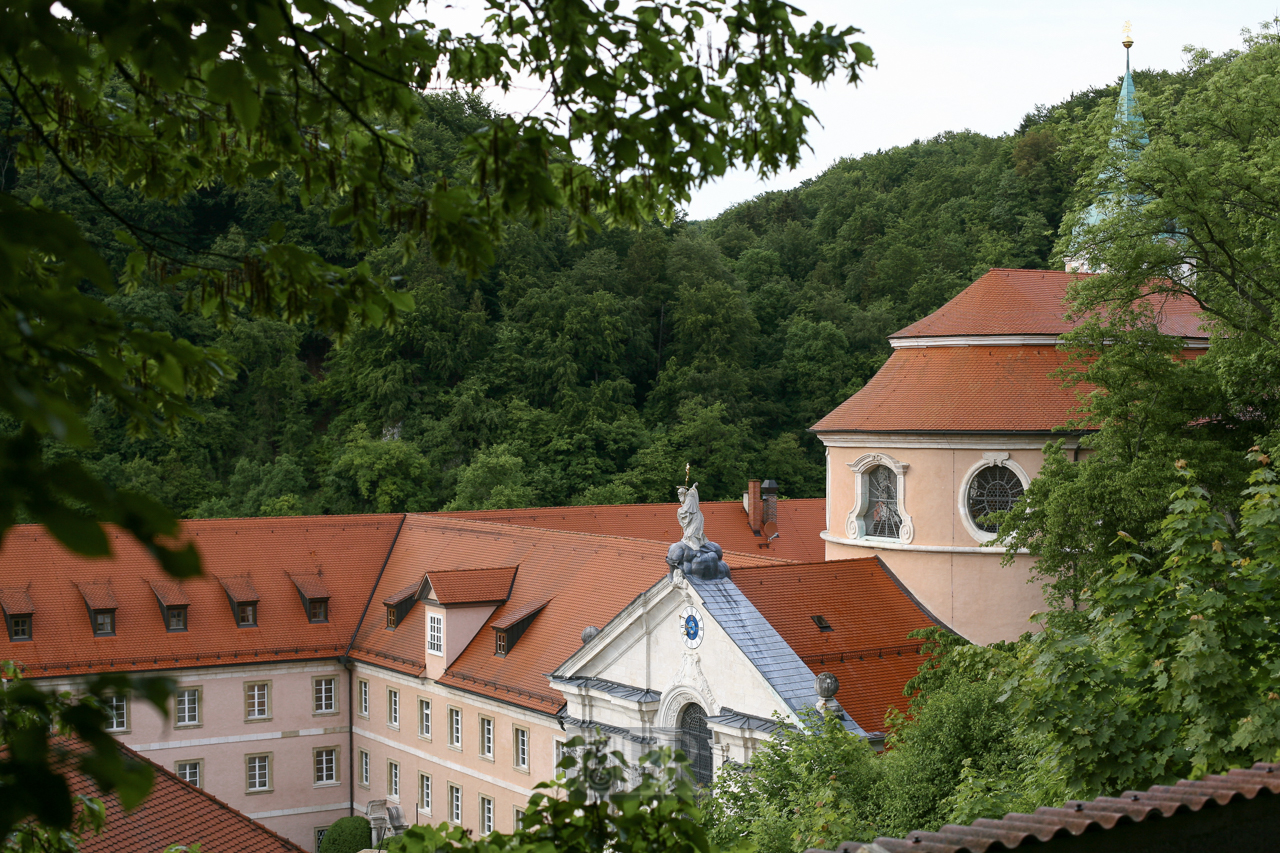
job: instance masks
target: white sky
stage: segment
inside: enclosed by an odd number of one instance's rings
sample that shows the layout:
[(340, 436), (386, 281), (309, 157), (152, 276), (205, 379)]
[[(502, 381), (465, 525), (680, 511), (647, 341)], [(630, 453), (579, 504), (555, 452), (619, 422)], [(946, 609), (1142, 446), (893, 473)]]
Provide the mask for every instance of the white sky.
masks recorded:
[[(801, 167), (766, 181), (751, 173), (733, 173), (695, 193), (689, 212), (690, 219), (707, 219), (764, 191), (789, 188), (818, 175), (838, 159), (912, 142), (944, 131), (969, 129), (991, 135), (1011, 132), (1036, 104), (1053, 104), (1091, 86), (1109, 84), (1124, 72), (1121, 26), (1132, 21), (1134, 69), (1181, 69), (1184, 45), (1220, 52), (1240, 45), (1240, 30), (1280, 15), (1280, 0), (1070, 0), (1049, 3), (1042, 0), (931, 0), (860, 2), (845, 0), (791, 0), (810, 14), (803, 27), (814, 21), (863, 29), (860, 39), (873, 47), (877, 64), (857, 88), (840, 83), (823, 89), (811, 87), (803, 93), (823, 125), (814, 129)], [(446, 16), (438, 3), (431, 4), (433, 21), (460, 24), (484, 8), (479, 0), (453, 0)], [(523, 113), (538, 99), (535, 92), (523, 91), (502, 98), (498, 91), (489, 95), (500, 109)]]

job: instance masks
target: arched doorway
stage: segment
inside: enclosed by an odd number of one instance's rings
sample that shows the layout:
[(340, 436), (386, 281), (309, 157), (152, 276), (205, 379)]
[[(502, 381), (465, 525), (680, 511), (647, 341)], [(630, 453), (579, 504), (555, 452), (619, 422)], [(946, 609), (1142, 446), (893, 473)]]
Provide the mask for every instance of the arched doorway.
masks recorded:
[(681, 747), (690, 761), (692, 773), (695, 783), (701, 786), (711, 784), (713, 774), (711, 732), (706, 722), (706, 712), (697, 703), (689, 703), (682, 708), (679, 717), (680, 737)]

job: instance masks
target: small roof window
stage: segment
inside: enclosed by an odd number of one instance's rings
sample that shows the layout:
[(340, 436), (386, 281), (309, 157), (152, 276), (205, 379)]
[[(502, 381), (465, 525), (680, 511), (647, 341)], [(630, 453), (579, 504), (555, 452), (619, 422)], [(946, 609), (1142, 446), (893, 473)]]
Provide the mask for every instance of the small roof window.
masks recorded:
[(510, 651), (529, 627), (536, 616), (549, 603), (550, 599), (543, 599), (522, 605), (508, 611), (493, 621), (492, 626), (495, 632), (495, 655), (504, 656)]
[(0, 589), (0, 610), (3, 610), (9, 640), (14, 642), (31, 640), (34, 605), (26, 589)]
[(304, 612), (311, 623), (323, 623), (328, 622), (328, 609), (330, 598), (330, 593), (323, 581), (321, 573), (289, 575), (297, 589)]
[(820, 631), (824, 633), (834, 631), (834, 627), (830, 625), (824, 616), (820, 615), (812, 615), (811, 618)]
[(250, 578), (246, 575), (219, 578), (227, 595), (237, 627), (255, 627), (257, 623), (257, 609), (260, 597)]
[(385, 598), (383, 602), (387, 609), (387, 629), (394, 630), (407, 616), (418, 599), (419, 591), (421, 587), (421, 580)]
[(149, 581), (155, 595), (166, 630), (170, 632), (185, 632), (188, 627), (188, 609), (190, 600), (180, 584), (175, 581), (165, 579)]
[(109, 582), (82, 582), (77, 584), (89, 613), (92, 632), (94, 637), (107, 637), (116, 635), (116, 612), (118, 605)]

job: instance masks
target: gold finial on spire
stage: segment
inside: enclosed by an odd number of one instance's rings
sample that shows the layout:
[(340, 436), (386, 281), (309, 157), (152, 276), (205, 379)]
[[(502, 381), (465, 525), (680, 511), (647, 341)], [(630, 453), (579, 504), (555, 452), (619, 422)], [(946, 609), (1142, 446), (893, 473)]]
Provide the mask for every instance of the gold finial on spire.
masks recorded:
[(1121, 31), (1125, 36), (1121, 44), (1128, 50), (1135, 43), (1131, 36), (1132, 25), (1130, 21), (1125, 21)]

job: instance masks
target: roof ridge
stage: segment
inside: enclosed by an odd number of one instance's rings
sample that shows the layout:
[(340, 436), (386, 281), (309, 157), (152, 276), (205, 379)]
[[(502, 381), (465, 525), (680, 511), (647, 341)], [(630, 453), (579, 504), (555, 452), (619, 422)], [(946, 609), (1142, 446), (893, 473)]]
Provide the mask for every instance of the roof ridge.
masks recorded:
[(519, 570), (520, 563), (501, 566), (488, 566), (465, 568), (443, 569), (428, 569), (424, 572), (428, 577), (432, 574), (452, 574), (466, 572), (491, 571), (503, 571), (512, 569)]

